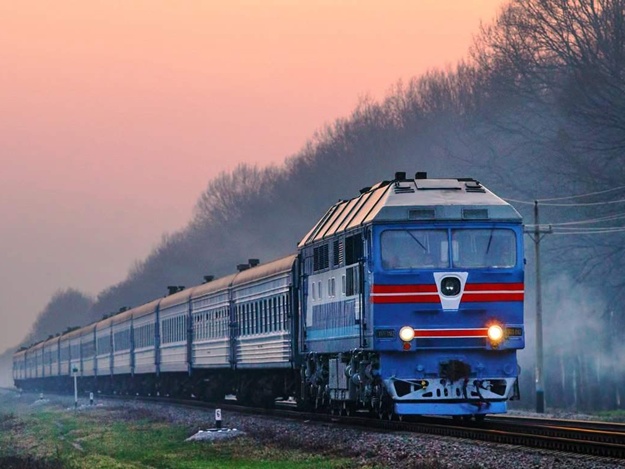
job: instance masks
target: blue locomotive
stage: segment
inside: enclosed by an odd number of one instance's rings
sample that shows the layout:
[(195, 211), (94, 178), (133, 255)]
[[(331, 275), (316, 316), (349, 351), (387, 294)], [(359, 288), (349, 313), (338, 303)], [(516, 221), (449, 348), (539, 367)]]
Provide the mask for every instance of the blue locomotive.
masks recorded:
[(505, 413), (508, 400), (518, 398), (518, 373), (516, 351), (524, 347), (523, 301), (524, 291), (523, 223), (517, 211), (474, 179), (430, 179), (422, 172), (407, 180), (405, 173), (396, 173), (395, 178), (361, 190), (360, 196), (334, 204), (300, 242), (296, 254), (262, 265), (252, 259), (235, 273), (191, 288), (170, 288), (170, 295), (15, 352), (13, 375), (17, 388), (70, 390), (72, 376), (77, 374), (82, 389), (104, 392), (179, 395), (215, 400), (234, 393), (239, 401), (269, 406), (281, 398), (295, 398), (302, 407), (345, 413), (366, 409), (384, 418), (408, 415), (446, 415), (482, 418), (488, 413)]

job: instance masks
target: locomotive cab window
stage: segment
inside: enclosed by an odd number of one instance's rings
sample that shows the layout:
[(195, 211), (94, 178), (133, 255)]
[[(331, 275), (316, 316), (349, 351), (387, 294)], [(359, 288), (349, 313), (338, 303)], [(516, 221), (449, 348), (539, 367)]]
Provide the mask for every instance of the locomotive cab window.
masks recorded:
[(381, 258), (383, 268), (387, 270), (396, 270), (448, 267), (448, 254), (446, 248), (448, 235), (447, 230), (435, 230), (423, 229), (419, 230), (407, 229), (400, 230), (388, 230), (383, 232), (381, 236)]
[(466, 268), (510, 268), (516, 266), (516, 236), (513, 230), (506, 229), (456, 229), (452, 230), (452, 245), (453, 257), (452, 261), (453, 267)]
[[(504, 228), (464, 228), (462, 229), (395, 229), (382, 232), (380, 242), (382, 267), (386, 270), (394, 270), (451, 268), (512, 268), (517, 264), (516, 249), (516, 235), (513, 230)], [(451, 238), (451, 250), (449, 248), (449, 238)], [(451, 266), (449, 257), (451, 251)]]

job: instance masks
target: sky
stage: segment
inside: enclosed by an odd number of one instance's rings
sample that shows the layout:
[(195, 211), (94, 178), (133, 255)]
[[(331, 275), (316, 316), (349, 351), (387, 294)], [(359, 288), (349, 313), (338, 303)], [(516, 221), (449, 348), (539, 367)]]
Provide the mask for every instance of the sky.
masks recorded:
[(398, 80), (407, 81), (429, 70), (449, 67), (465, 57), (481, 22), (489, 23), (505, 2), (501, 0), (231, 0), (218, 2), (210, 0), (38, 0), (0, 0), (0, 301), (0, 351), (21, 341), (56, 290), (71, 287), (92, 295), (124, 279), (130, 267), (158, 245), (164, 234), (181, 230), (191, 218), (194, 204), (211, 178), (240, 164), (279, 164), (295, 153), (323, 126), (350, 114), (362, 97), (383, 98)]

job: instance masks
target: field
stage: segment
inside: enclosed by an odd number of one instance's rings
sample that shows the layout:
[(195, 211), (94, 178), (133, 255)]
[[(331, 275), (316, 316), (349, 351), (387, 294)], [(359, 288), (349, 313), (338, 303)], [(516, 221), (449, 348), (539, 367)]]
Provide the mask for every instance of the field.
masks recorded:
[(356, 467), (355, 462), (337, 455), (316, 453), (259, 443), (253, 436), (246, 435), (222, 440), (189, 442), (184, 441), (196, 431), (183, 425), (172, 424), (154, 413), (133, 411), (121, 406), (116, 407), (82, 406), (76, 411), (72, 406), (66, 407), (59, 402), (43, 400), (31, 395), (19, 397), (11, 393), (1, 393), (0, 400), (0, 467), (4, 469), (22, 468), (49, 469), (63, 468), (108, 469), (137, 468), (300, 468), (345, 468)]

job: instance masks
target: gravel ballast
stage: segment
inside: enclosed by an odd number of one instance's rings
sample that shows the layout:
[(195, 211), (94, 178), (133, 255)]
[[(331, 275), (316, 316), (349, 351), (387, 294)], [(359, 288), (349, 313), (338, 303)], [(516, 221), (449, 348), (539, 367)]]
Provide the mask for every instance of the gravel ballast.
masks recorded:
[[(353, 467), (408, 468), (506, 468), (625, 468), (625, 462), (564, 453), (556, 453), (529, 448), (476, 441), (410, 433), (382, 432), (315, 422), (303, 422), (222, 411), (222, 425), (224, 429), (236, 429), (236, 433), (252, 440), (260, 445), (267, 445), (287, 449), (295, 449), (321, 455), (339, 455), (353, 460)], [(188, 428), (188, 437), (215, 427), (214, 410), (181, 407), (149, 402), (97, 399), (95, 407), (89, 407), (88, 401), (82, 401), (77, 411), (86, 412), (93, 408), (117, 410), (123, 409), (127, 418), (148, 418), (170, 422)], [(45, 402), (37, 403), (39, 396), (24, 394), (19, 401), (32, 403), (31, 410), (48, 405), (61, 405), (74, 412), (73, 396), (46, 396)], [(207, 438), (206, 444), (219, 444), (219, 438)]]

